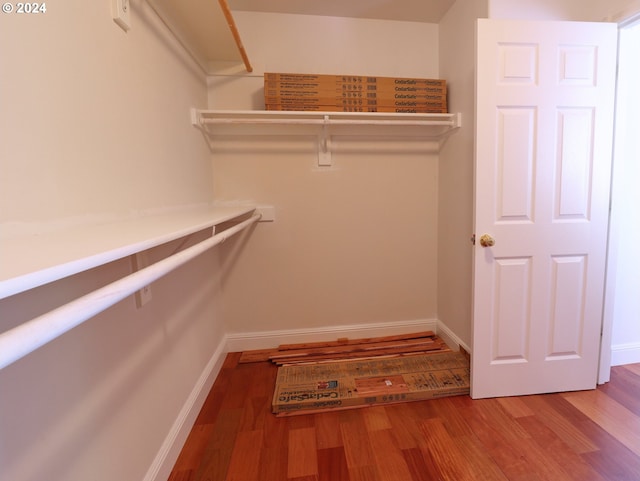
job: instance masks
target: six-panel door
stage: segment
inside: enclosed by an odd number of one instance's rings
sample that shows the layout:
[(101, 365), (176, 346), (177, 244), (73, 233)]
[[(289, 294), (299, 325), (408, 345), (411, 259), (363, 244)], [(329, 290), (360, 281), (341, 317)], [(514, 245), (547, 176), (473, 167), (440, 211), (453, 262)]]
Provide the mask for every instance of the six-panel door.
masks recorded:
[(612, 145), (616, 44), (617, 28), (611, 24), (478, 20), (477, 74), (475, 230), (477, 238), (486, 233), (495, 240), (492, 246), (475, 245), (474, 266), (472, 397), (477, 398), (595, 388), (599, 355), (607, 234)]

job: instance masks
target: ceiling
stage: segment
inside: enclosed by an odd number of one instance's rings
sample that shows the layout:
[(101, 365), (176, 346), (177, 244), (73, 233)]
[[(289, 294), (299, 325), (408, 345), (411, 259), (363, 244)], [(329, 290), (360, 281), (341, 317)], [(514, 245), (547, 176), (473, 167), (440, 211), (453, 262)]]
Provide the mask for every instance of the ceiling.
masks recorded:
[(432, 23), (438, 23), (443, 16), (456, 0), (267, 0), (228, 0), (229, 8), (234, 11), (246, 11), (295, 14), (361, 18)]

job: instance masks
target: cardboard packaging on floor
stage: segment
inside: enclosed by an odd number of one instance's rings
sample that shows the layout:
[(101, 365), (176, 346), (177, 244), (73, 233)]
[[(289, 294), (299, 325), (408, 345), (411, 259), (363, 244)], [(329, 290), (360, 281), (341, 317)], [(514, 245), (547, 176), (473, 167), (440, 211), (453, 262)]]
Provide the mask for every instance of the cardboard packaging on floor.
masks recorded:
[(320, 411), (399, 402), (423, 400), (454, 395), (464, 395), (469, 393), (470, 379), (469, 362), (465, 356), (458, 352), (443, 353), (363, 360), (344, 361), (304, 365), (283, 366), (279, 368), (271, 410), (278, 415), (304, 414), (313, 411)]

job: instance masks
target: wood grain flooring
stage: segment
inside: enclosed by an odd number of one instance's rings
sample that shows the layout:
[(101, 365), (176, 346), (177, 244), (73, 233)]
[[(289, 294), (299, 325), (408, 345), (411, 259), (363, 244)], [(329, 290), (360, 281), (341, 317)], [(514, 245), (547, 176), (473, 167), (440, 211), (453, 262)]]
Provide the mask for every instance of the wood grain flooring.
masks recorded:
[(228, 357), (170, 476), (170, 481), (446, 481), (640, 481), (640, 364), (612, 368), (611, 382), (592, 391), (481, 400), (472, 400), (466, 396), (280, 418), (269, 412), (277, 367), (269, 362), (239, 364), (240, 354), (232, 353)]

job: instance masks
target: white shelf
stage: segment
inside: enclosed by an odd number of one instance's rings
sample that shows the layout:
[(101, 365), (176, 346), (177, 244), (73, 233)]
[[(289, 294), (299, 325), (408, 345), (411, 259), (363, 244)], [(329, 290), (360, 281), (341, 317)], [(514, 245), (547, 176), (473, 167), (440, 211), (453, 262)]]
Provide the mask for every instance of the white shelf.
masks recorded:
[[(353, 133), (356, 128), (368, 127), (384, 128), (388, 135), (443, 141), (461, 126), (461, 113), (439, 113), (427, 114), (423, 113), (337, 112), (277, 111), (261, 111), (205, 110), (191, 109), (191, 121), (194, 126), (200, 129), (209, 137), (215, 136), (225, 126), (259, 125), (304, 126), (317, 126), (318, 144), (318, 164), (324, 166), (331, 165), (331, 135), (338, 133), (344, 135)], [(282, 129), (282, 133), (289, 135), (296, 133), (295, 128)], [(380, 136), (380, 130), (369, 130), (371, 136)], [(300, 128), (297, 133), (309, 135), (308, 129)], [(359, 130), (358, 135), (367, 135), (365, 131)], [(349, 131), (341, 130), (349, 127)]]
[(253, 70), (243, 45), (232, 14), (226, 0), (185, 1), (181, 0), (147, 0), (148, 3), (179, 42), (207, 74), (213, 74), (215, 70), (214, 65), (221, 62), (242, 65), (248, 73)]
[(192, 109), (191, 116), (192, 124), (196, 126), (203, 126), (215, 124), (269, 124), (292, 125), (353, 125), (368, 126), (379, 125), (391, 127), (414, 126), (426, 128), (424, 134), (439, 137), (447, 134), (461, 126), (461, 114), (457, 113), (391, 113), (369, 112), (325, 112), (291, 111), (230, 110), (204, 110)]
[(129, 218), (122, 220), (55, 230), (51, 232), (37, 234), (6, 236), (0, 240), (0, 299), (19, 293), (110, 262), (245, 215), (255, 210), (255, 206), (217, 206), (174, 211), (170, 213)]

